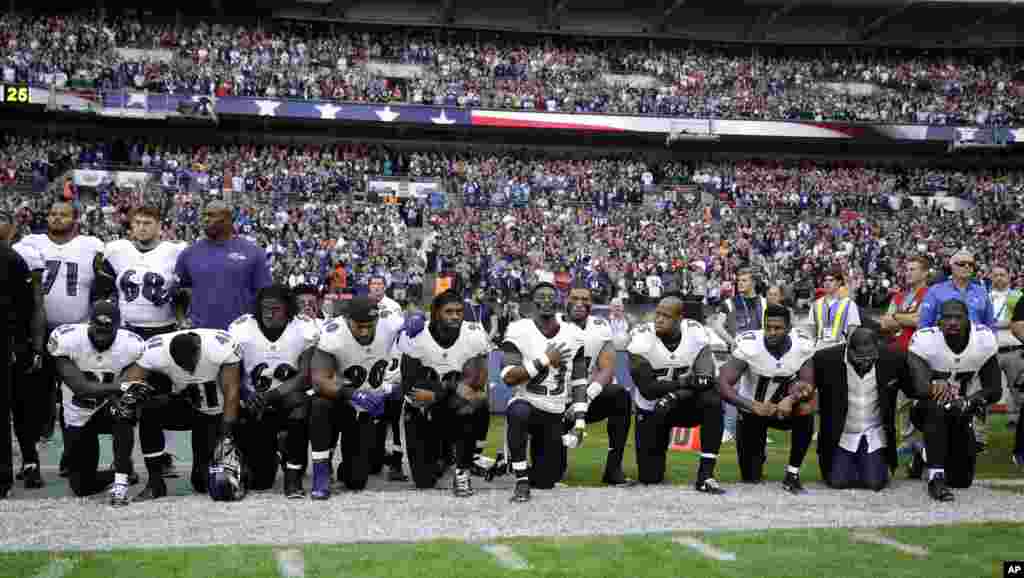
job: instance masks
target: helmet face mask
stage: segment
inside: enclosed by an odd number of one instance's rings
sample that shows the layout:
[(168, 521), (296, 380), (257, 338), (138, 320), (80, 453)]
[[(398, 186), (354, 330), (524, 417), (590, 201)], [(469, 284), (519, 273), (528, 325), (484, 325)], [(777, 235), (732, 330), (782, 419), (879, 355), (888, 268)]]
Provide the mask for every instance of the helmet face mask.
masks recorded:
[(232, 441), (222, 440), (214, 450), (214, 454), (208, 469), (208, 488), (209, 494), (214, 501), (238, 501), (244, 498), (247, 492), (246, 487), (242, 454)]

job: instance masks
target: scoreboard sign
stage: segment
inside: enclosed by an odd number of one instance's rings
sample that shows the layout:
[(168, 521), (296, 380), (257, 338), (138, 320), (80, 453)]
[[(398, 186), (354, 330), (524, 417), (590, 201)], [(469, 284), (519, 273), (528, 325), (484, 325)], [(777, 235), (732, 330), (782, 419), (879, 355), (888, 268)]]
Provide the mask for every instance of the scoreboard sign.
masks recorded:
[(25, 85), (18, 85), (0, 84), (0, 103), (5, 104), (31, 104), (31, 92), (29, 87)]

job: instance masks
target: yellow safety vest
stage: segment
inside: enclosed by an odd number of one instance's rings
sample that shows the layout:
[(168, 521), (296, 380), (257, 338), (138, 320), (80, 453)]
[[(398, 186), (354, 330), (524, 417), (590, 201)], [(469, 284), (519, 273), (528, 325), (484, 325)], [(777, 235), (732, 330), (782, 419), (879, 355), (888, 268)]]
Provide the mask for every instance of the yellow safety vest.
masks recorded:
[[(818, 340), (824, 340), (826, 339), (837, 340), (843, 330), (845, 329), (850, 302), (849, 298), (840, 298), (837, 313), (833, 319), (830, 328), (825, 327), (825, 299), (824, 297), (817, 300), (815, 304), (815, 329)], [(826, 334), (826, 328), (829, 332)]]

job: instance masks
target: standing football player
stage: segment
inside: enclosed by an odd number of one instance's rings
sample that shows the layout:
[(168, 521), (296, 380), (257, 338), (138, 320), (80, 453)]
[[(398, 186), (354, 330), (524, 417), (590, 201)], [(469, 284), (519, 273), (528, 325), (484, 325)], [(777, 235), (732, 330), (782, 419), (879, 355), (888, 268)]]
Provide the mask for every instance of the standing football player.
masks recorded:
[(417, 488), (433, 488), (442, 473), (438, 460), (444, 456), (440, 453), (450, 443), (454, 444), (456, 452), (456, 466), (452, 492), (459, 497), (473, 496), (470, 474), (476, 447), (479, 420), (489, 420), (486, 356), (490, 349), (489, 338), (480, 323), (463, 321), (464, 306), (461, 298), (454, 291), (444, 291), (433, 299), (429, 327), (404, 347), (401, 367), (405, 402), (400, 423), (402, 438), (412, 476)]
[(146, 342), (146, 350), (139, 362), (125, 372), (125, 381), (146, 381), (151, 374), (163, 374), (171, 384), (170, 395), (157, 397), (141, 407), (139, 422), (140, 443), (149, 478), (146, 487), (134, 500), (142, 501), (166, 497), (167, 489), (163, 477), (163, 430), (191, 431), (192, 461), (191, 484), (196, 493), (209, 493), (215, 499), (238, 499), (244, 495), (244, 488), (240, 493), (237, 467), (231, 470), (234, 478), (223, 476), (227, 470), (212, 471), (210, 467), (216, 447), (218, 456), (235, 455), (234, 432), (240, 413), (241, 347), (227, 332), (212, 329), (195, 329), (178, 331), (154, 337)]
[(613, 383), (615, 372), (615, 349), (611, 327), (607, 321), (590, 314), (593, 303), (592, 292), (588, 284), (578, 284), (570, 290), (568, 301), (569, 320), (585, 332), (585, 357), (588, 363), (588, 374), (595, 378), (589, 385), (576, 387), (571, 393), (572, 403), (565, 422), (566, 433), (571, 435), (573, 440), (582, 441), (585, 425), (607, 419), (607, 427), (609, 448), (602, 482), (608, 485), (620, 485), (628, 483), (621, 468), (630, 425), (632, 404), (629, 394), (621, 384)]
[(305, 496), (302, 484), (302, 474), (308, 442), (308, 399), (305, 380), (314, 348), (319, 338), (319, 331), (311, 320), (295, 314), (295, 301), (290, 289), (282, 285), (273, 285), (257, 293), (258, 315), (244, 315), (231, 324), (229, 333), (241, 347), (243, 367), (242, 403), (246, 410), (246, 425), (239, 437), (241, 448), (248, 459), (250, 475), (248, 487), (254, 491), (272, 488), (277, 470), (277, 434), (283, 430), (287, 430), (287, 446), (283, 456), (285, 473), (284, 492), (288, 498), (301, 498)]
[[(42, 289), (48, 332), (52, 332), (58, 325), (81, 323), (88, 321), (94, 281), (102, 265), (103, 242), (96, 237), (79, 235), (77, 226), (79, 215), (77, 208), (69, 202), (57, 201), (50, 206), (47, 222), (48, 229), (46, 234), (27, 235), (21, 243), (36, 250), (42, 259), (45, 269), (42, 280)], [(56, 368), (52, 356), (44, 355), (38, 383), (42, 407), (38, 411), (37, 423), (42, 437), (47, 438), (51, 436), (57, 417), (55, 409), (58, 394)], [(34, 487), (42, 487), (37, 464), (26, 464), (26, 469), (35, 469), (34, 473), (26, 470), (23, 474), (27, 482), (31, 476)], [(61, 474), (67, 474), (66, 467), (61, 467)]]
[(11, 370), (10, 397), (14, 428), (22, 458), (22, 467), (16, 478), (23, 481), (26, 488), (41, 488), (43, 484), (40, 473), (37, 443), (40, 437), (40, 414), (49, 397), (39, 380), (45, 346), (46, 324), (42, 285), (42, 276), (45, 268), (42, 257), (38, 250), (22, 241), (14, 242), (17, 232), (17, 227), (11, 214), (3, 211), (0, 215), (0, 243), (9, 247), (23, 259), (30, 272), (34, 305), (29, 316), (24, 315), (25, 311), (19, 309), (17, 318), (30, 319), (30, 323), (15, 323), (9, 336), (14, 360)]
[[(144, 340), (175, 331), (184, 315), (184, 307), (178, 307), (176, 313), (177, 283), (174, 268), (179, 256), (186, 247), (185, 243), (166, 242), (161, 240), (161, 213), (157, 207), (144, 206), (133, 211), (131, 219), (131, 239), (119, 239), (106, 244), (103, 254), (102, 274), (97, 277), (97, 293), (104, 297), (116, 293), (125, 328), (140, 336)], [(164, 453), (161, 458), (165, 477), (176, 477), (171, 454)], [(169, 391), (169, 384), (158, 382), (167, 378), (154, 374), (152, 386), (159, 391)]]
[[(568, 387), (587, 386), (587, 361), (585, 357), (585, 336), (583, 330), (571, 323), (561, 323), (557, 318), (557, 289), (551, 283), (541, 282), (534, 287), (531, 293), (534, 309), (532, 318), (516, 321), (508, 326), (502, 348), (504, 354), (501, 379), (515, 389), (506, 409), (507, 437), (511, 467), (516, 479), (512, 502), (528, 502), (531, 498), (531, 485), (540, 489), (552, 489), (564, 472), (563, 429), (562, 421), (566, 409)], [(529, 441), (533, 462), (528, 469), (526, 450)]]
[[(153, 390), (145, 383), (119, 379), (126, 368), (131, 367), (143, 356), (144, 342), (136, 334), (120, 328), (121, 319), (116, 305), (111, 301), (99, 301), (94, 304), (89, 323), (63, 325), (54, 330), (48, 342), (48, 352), (55, 360), (58, 374), (67, 390), (63, 394), (64, 444), (71, 490), (78, 496), (93, 495), (111, 484), (110, 505), (121, 506), (128, 504), (127, 488), (133, 469), (131, 457), (134, 445), (134, 404), (147, 400)], [(97, 471), (99, 460), (99, 436), (102, 432), (113, 434), (114, 471)]]
[(700, 427), (702, 450), (695, 487), (697, 491), (710, 494), (725, 494), (714, 475), (723, 433), (723, 415), (721, 409), (721, 398), (714, 382), (715, 366), (707, 330), (698, 322), (683, 318), (684, 303), (678, 297), (670, 296), (661, 299), (656, 308), (654, 323), (637, 326), (632, 332), (628, 348), (637, 414), (635, 433), (639, 482), (646, 484), (658, 484), (664, 481), (669, 440), (672, 427)]
[(396, 333), (379, 322), (380, 311), (368, 297), (357, 297), (350, 301), (346, 317), (330, 321), (323, 328), (311, 362), (311, 380), (315, 394), (311, 400), (309, 434), (312, 447), (313, 471), (311, 498), (321, 500), (330, 498), (330, 451), (336, 443), (335, 430), (341, 433), (342, 467), (338, 475), (348, 489), (358, 491), (365, 488), (370, 471), (370, 461), (378, 442), (377, 425), (385, 413), (385, 400), (399, 389), (399, 359), (394, 348)]
[(801, 328), (792, 328), (789, 309), (778, 305), (767, 305), (763, 330), (745, 332), (737, 336), (736, 345), (730, 358), (721, 369), (719, 383), (723, 399), (740, 410), (737, 428), (737, 452), (742, 480), (747, 483), (761, 483), (768, 428), (792, 431), (790, 455), (783, 482), (784, 491), (794, 494), (804, 493), (798, 472), (813, 438), (815, 397), (813, 356), (815, 351), (815, 339)]
[(909, 345), (908, 361), (912, 380), (918, 393), (928, 392), (930, 399), (920, 399), (911, 412), (911, 419), (915, 427), (924, 433), (925, 444), (923, 459), (927, 468), (927, 493), (936, 501), (952, 501), (956, 498), (950, 488), (969, 488), (974, 480), (977, 450), (973, 418), (984, 413), (985, 409), (1001, 397), (1002, 377), (998, 359), (998, 338), (988, 326), (970, 322), (968, 308), (963, 301), (952, 299), (943, 302), (939, 309), (939, 326), (922, 328), (916, 331)]

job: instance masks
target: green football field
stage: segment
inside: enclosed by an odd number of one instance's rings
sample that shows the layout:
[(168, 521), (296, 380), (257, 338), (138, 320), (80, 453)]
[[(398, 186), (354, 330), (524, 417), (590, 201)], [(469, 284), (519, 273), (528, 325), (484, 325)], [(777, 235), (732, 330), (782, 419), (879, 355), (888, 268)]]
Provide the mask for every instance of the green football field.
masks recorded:
[[(200, 548), (132, 549), (106, 551), (0, 552), (0, 577), (259, 577), (298, 576), (367, 577), (375, 576), (482, 577), (496, 576), (653, 578), (751, 576), (935, 577), (1002, 576), (1002, 560), (1024, 559), (1024, 524), (962, 524), (945, 526), (875, 528), (871, 530), (841, 528), (676, 534), (655, 534), (571, 538), (543, 536), (527, 539), (507, 539), (485, 544), (449, 540), (391, 544), (369, 543), (327, 545), (219, 546)], [(1003, 415), (991, 418), (988, 450), (979, 457), (979, 479), (1005, 479), (1006, 507), (1024, 507), (1024, 476), (1010, 462), (1013, 435)], [(603, 424), (594, 424), (583, 447), (572, 451), (567, 485), (598, 486), (607, 445)], [(770, 484), (780, 482), (788, 452), (788, 437), (782, 432), (773, 432), (765, 474)], [(669, 478), (676, 484), (692, 484), (697, 458), (693, 453), (671, 452)], [(738, 480), (734, 443), (722, 449), (718, 478), (729, 484)], [(801, 474), (806, 483), (820, 479), (813, 444)], [(493, 456), (503, 430), (503, 421), (496, 417), (492, 425), (488, 454)], [(62, 480), (49, 473), (47, 486), (38, 496), (61, 495)], [(177, 434), (175, 452), (188, 457), (187, 436)], [(627, 475), (636, 476), (631, 446), (624, 461)], [(906, 477), (902, 469), (895, 475)]]
[[(521, 539), (485, 544), (445, 541), (419, 543), (322, 545), (291, 548), (249, 547), (224, 547), (96, 552), (0, 554), (0, 575), (97, 578), (182, 577), (221, 577), (276, 578), (280, 576), (335, 577), (403, 577), (416, 576), (464, 578), (498, 577), (676, 578), (687, 577), (888, 577), (893, 578), (1002, 576), (1002, 560), (1024, 557), (1024, 525), (987, 524), (914, 528), (883, 528), (864, 539), (858, 532), (844, 529), (789, 530), (707, 534), (651, 535), (587, 539)], [(880, 536), (885, 544), (872, 543)]]

